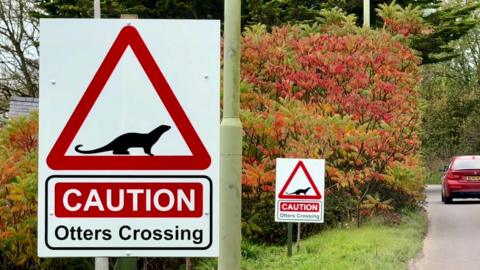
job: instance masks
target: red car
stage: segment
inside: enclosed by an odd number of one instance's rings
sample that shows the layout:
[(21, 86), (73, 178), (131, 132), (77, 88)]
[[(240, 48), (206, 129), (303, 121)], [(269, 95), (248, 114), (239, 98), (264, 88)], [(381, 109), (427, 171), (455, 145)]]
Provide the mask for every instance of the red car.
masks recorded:
[(480, 198), (480, 156), (458, 156), (453, 158), (448, 166), (445, 170), (442, 179), (442, 201), (446, 204), (451, 203), (453, 198)]

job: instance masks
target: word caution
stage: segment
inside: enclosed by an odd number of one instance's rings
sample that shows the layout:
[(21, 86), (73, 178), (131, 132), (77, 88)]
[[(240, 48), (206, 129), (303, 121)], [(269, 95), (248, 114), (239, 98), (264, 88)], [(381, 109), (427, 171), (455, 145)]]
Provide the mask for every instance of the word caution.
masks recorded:
[(55, 184), (55, 215), (58, 217), (87, 217), (91, 218), (112, 217), (201, 217), (203, 208), (203, 189), (200, 183), (86, 183), (67, 182)]

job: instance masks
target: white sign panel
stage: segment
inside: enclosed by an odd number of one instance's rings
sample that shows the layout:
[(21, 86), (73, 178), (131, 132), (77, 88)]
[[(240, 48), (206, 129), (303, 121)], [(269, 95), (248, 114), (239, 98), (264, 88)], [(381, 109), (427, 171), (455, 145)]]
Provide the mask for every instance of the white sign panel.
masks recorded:
[(325, 161), (318, 159), (290, 159), (280, 158), (276, 160), (276, 172), (275, 221), (280, 222), (286, 222), (323, 223), (324, 219), (324, 183)]
[(219, 144), (220, 22), (211, 20), (98, 20), (46, 19), (41, 21), (39, 168), (38, 225), (38, 253), (40, 257), (118, 256), (213, 257), (218, 256), (219, 202)]

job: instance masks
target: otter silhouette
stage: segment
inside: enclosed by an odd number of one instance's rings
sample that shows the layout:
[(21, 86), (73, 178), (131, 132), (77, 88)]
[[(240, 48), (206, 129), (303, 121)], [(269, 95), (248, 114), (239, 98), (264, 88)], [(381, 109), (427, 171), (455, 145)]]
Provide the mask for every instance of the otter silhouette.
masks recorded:
[(292, 193), (287, 193), (290, 195), (302, 195), (300, 194), (306, 195), (306, 193), (312, 188), (310, 187), (309, 187), (305, 189), (299, 189)]
[(81, 150), (80, 147), (84, 146), (80, 144), (75, 147), (75, 151), (82, 154), (91, 154), (104, 152), (109, 151), (113, 151), (113, 154), (118, 155), (129, 155), (129, 148), (143, 148), (145, 154), (152, 156), (151, 150), (153, 146), (160, 138), (163, 134), (171, 128), (170, 126), (166, 125), (162, 125), (147, 133), (127, 133), (119, 136), (105, 146), (96, 149), (90, 150)]

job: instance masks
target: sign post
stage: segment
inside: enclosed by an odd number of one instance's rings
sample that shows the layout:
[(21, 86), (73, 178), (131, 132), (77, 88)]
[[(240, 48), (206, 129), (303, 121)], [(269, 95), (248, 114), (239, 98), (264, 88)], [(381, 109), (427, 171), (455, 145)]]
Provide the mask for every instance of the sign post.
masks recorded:
[(41, 19), (42, 48), (40, 80), (39, 191), (38, 256), (43, 257), (183, 257), (218, 257), (220, 132), (219, 123), (219, 64), (220, 42), (219, 21), (165, 20), (97, 20)]
[(289, 257), (292, 256), (292, 247), (293, 229), (293, 224), (291, 223), (287, 223), (287, 254)]
[[(95, 270), (108, 270), (109, 268), (109, 262), (108, 257), (95, 257)], [(94, 18), (96, 19), (100, 19), (101, 17), (101, 9), (100, 0), (94, 0)]]
[[(128, 257), (118, 257), (114, 267), (114, 270), (137, 270), (137, 260), (136, 258)], [(121, 14), (120, 17), (122, 19), (138, 19), (138, 15), (134, 14)]]
[(301, 231), (301, 224), (299, 221), (297, 224), (297, 239), (296, 246), (297, 252), (300, 252), (300, 247)]

